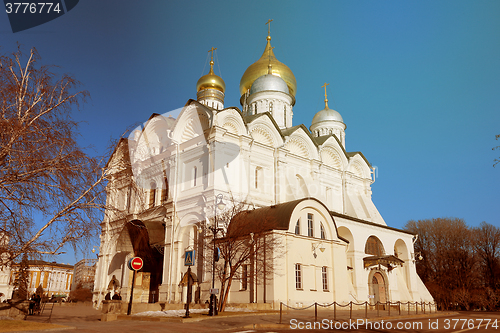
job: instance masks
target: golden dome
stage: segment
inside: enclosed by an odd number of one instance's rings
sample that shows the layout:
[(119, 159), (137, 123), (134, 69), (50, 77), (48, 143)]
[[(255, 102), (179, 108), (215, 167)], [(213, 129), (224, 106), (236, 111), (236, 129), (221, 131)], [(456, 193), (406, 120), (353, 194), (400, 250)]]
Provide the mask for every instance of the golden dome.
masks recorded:
[(296, 80), (293, 73), (289, 68), (289, 67), (277, 60), (272, 50), (271, 43), (270, 44), (271, 37), (267, 35), (267, 44), (261, 58), (247, 68), (240, 81), (240, 93), (241, 95), (245, 94), (247, 90), (249, 90), (256, 79), (264, 75), (268, 74), (269, 64), (271, 64), (271, 74), (281, 77), (286, 83), (289, 89), (290, 94), (295, 98), (296, 90)]
[(196, 88), (198, 93), (202, 90), (209, 89), (215, 89), (220, 91), (224, 93), (225, 91), (225, 84), (222, 78), (213, 73), (213, 65), (214, 63), (212, 59), (210, 62), (210, 69), (209, 73), (201, 77), (197, 82)]

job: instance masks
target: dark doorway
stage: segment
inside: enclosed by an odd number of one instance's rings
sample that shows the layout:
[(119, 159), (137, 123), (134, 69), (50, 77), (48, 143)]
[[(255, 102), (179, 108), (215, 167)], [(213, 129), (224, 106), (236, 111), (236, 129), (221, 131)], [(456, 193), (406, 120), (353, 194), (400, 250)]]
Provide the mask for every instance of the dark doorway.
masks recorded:
[(148, 231), (144, 223), (138, 220), (134, 220), (127, 223), (127, 228), (134, 251), (134, 255), (142, 258), (144, 263), (143, 267), (140, 271), (145, 273), (149, 273), (149, 297), (148, 302), (153, 303), (158, 302), (159, 288), (162, 280), (163, 262), (163, 254), (156, 248), (151, 246), (149, 242), (149, 236)]

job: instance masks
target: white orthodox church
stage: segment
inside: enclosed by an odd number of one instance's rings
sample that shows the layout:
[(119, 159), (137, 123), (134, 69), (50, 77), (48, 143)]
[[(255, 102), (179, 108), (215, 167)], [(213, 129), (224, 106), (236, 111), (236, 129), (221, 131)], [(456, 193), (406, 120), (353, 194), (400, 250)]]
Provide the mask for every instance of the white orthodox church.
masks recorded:
[(138, 272), (134, 289), (134, 302), (153, 303), (182, 303), (187, 291), (180, 281), (188, 268), (184, 264), (185, 250), (195, 250), (195, 264), (192, 269), (198, 279), (192, 300), (204, 303), (209, 297), (213, 277), (203, 257), (212, 257), (204, 249), (203, 242), (210, 241), (212, 236), (206, 227), (212, 221), (216, 197), (222, 195), (227, 207), (235, 201), (249, 203), (252, 208), (246, 215), (246, 227), (258, 221), (269, 221), (269, 230), (279, 237), (285, 250), (272, 275), (264, 279), (249, 281), (233, 281), (228, 303), (268, 302), (276, 306), (282, 301), (291, 306), (307, 306), (315, 302), (434, 301), (416, 272), (414, 246), (416, 235), (388, 226), (371, 200), (371, 185), (374, 181), (373, 168), (361, 152), (347, 152), (346, 147), (346, 126), (340, 113), (329, 108), (325, 90), (325, 108), (316, 113), (309, 128), (302, 124), (293, 124), (294, 109), (297, 85), (293, 72), (274, 57), (270, 34), (261, 58), (247, 68), (240, 81), (241, 108), (224, 106), (225, 83), (213, 70), (213, 59), (209, 73), (197, 81), (197, 100), (189, 100), (179, 113), (172, 116), (153, 114), (143, 128), (133, 133), (130, 138), (121, 140), (107, 165), (108, 183), (107, 190), (108, 210), (102, 223), (101, 243), (94, 288), (94, 299), (99, 305), (110, 289), (119, 290), (124, 300), (128, 300), (133, 274), (127, 267), (127, 261), (136, 255), (144, 258), (144, 268)]

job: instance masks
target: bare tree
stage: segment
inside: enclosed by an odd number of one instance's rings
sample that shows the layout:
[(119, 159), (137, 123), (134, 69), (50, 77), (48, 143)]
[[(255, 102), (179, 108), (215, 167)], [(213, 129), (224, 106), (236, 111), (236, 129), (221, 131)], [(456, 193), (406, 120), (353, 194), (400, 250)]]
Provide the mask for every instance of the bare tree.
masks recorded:
[(420, 252), (424, 259), (417, 262), (417, 271), (437, 302), (445, 309), (454, 301), (459, 303), (466, 309), (470, 300), (470, 292), (478, 287), (479, 275), (477, 262), (474, 249), (472, 233), (470, 229), (462, 219), (452, 218), (437, 218), (428, 220), (410, 221), (406, 224), (405, 229), (419, 235), (418, 239), (415, 244), (415, 252)]
[[(249, 289), (251, 300), (256, 301), (256, 286), (260, 285), (265, 288), (266, 280), (275, 273), (274, 264), (278, 258), (284, 257), (285, 251), (279, 234), (271, 228), (272, 224), (264, 218), (257, 220), (248, 218), (249, 206), (243, 203), (235, 204), (233, 199), (232, 206), (217, 217), (218, 221), (219, 231), (216, 244), (220, 251), (220, 259), (216, 268), (216, 275), (221, 284), (219, 309), (222, 313), (225, 309), (232, 284), (234, 280), (244, 280)], [(213, 253), (213, 243), (206, 248), (207, 253)], [(212, 257), (206, 256), (211, 263)]]
[[(479, 227), (473, 229), (474, 240), (474, 244), (481, 270), (483, 283), (482, 287), (487, 288), (490, 292), (488, 298), (493, 299), (490, 294), (495, 292), (500, 298), (500, 228), (494, 226), (485, 222), (482, 222)], [(495, 306), (498, 302), (498, 299), (495, 304)]]
[(77, 142), (78, 124), (71, 119), (71, 112), (74, 107), (78, 108), (90, 94), (86, 91), (77, 91), (80, 83), (71, 76), (65, 74), (59, 77), (54, 66), (45, 66), (40, 64), (40, 56), (34, 47), (26, 57), (18, 46), (18, 50), (9, 56), (5, 55), (0, 57), (0, 225), (0, 252), (4, 258), (2, 265), (8, 264), (23, 254), (34, 256), (45, 254), (57, 254), (66, 243), (76, 247), (96, 234), (101, 218), (101, 209), (104, 204), (104, 176), (101, 170), (102, 166), (100, 159), (89, 156)]

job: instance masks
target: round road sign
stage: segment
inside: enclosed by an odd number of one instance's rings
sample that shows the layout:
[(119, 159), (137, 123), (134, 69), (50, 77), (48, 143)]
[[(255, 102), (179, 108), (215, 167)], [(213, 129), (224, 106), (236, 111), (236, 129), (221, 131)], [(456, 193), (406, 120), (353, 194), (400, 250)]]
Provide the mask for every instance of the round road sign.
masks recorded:
[(128, 265), (129, 269), (137, 271), (141, 269), (143, 266), (143, 260), (139, 257), (134, 257), (129, 260)]

